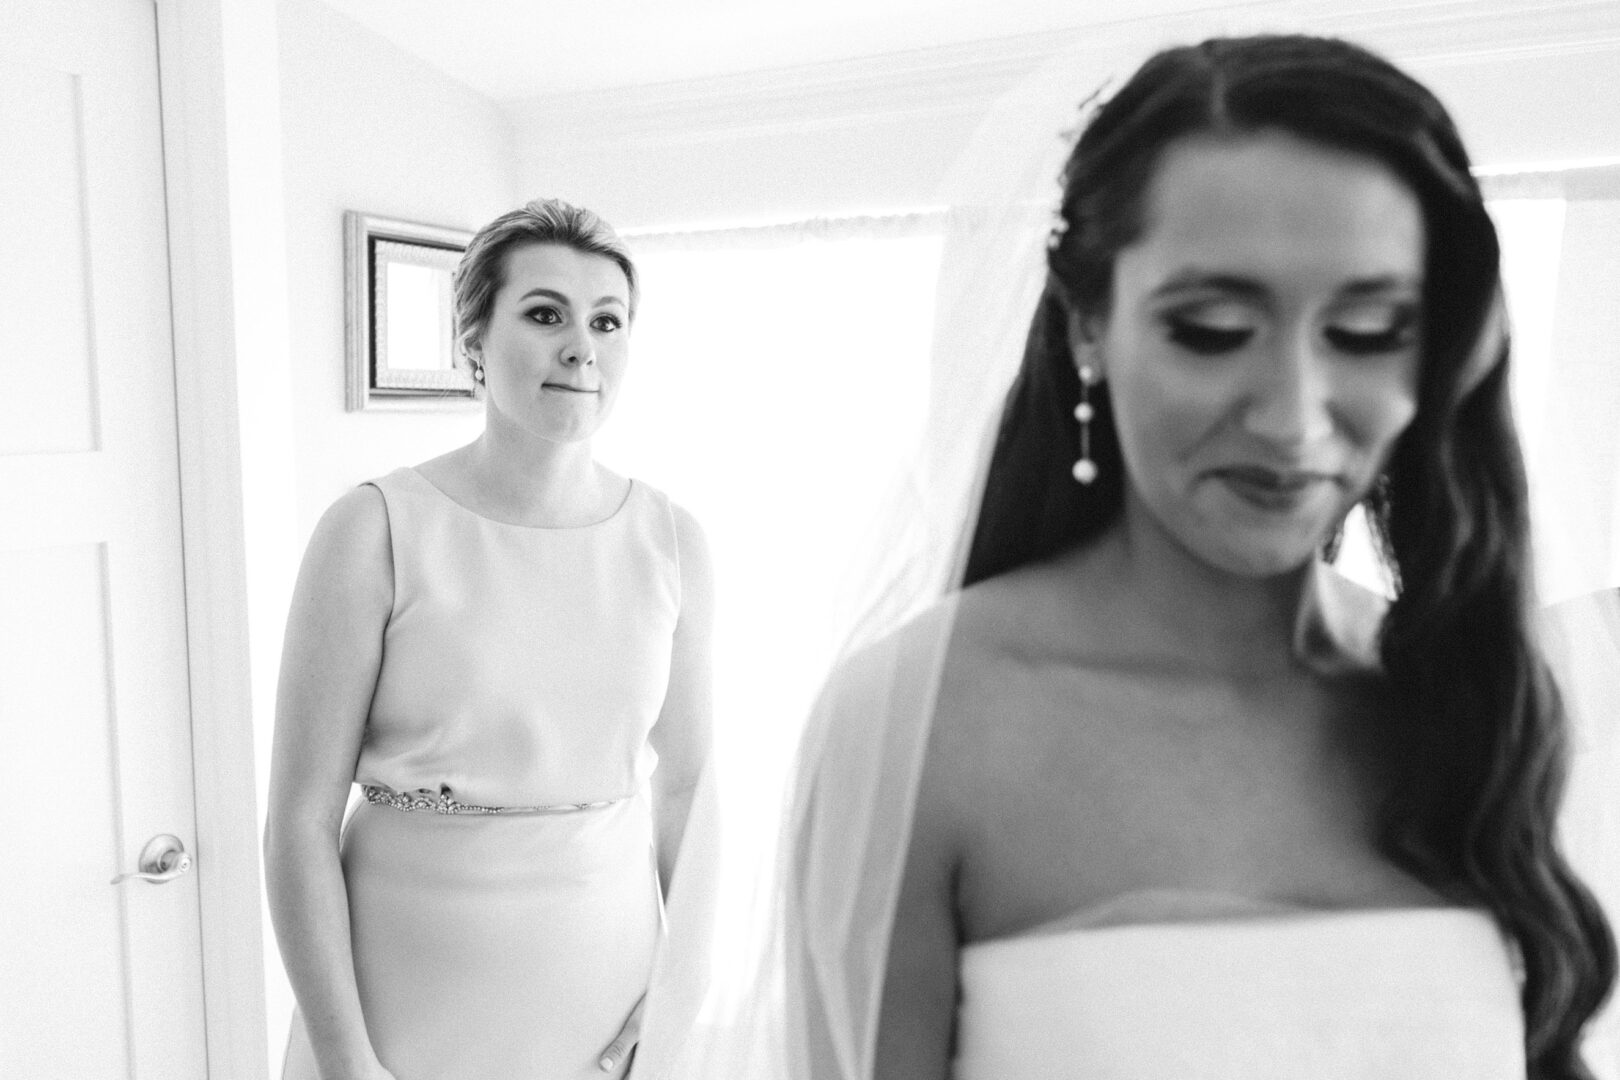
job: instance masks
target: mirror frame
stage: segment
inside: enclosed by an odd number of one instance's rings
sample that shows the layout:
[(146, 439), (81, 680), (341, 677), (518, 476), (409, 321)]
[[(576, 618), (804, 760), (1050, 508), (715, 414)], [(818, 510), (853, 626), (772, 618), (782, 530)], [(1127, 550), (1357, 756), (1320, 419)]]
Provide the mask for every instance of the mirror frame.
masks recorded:
[[(392, 263), (443, 269), (447, 281), (473, 234), (467, 231), (388, 218), (351, 210), (344, 213), (347, 411), (468, 409), (477, 405), (476, 384), (461, 369), (391, 367), (386, 330), (388, 297), (386, 267)], [(446, 355), (454, 355), (454, 329), (447, 304), (442, 336)]]

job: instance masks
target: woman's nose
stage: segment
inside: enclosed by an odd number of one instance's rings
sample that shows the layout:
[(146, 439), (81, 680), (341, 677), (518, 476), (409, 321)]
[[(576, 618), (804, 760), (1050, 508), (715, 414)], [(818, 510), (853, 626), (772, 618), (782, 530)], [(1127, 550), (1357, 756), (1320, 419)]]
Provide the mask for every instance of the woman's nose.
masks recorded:
[(1302, 330), (1283, 340), (1269, 357), (1259, 357), (1253, 389), (1242, 419), (1246, 431), (1278, 446), (1294, 448), (1311, 444), (1331, 434), (1334, 424), (1331, 409), (1331, 378), (1326, 366), (1328, 362), (1317, 348), (1312, 331)]
[(588, 332), (582, 330), (570, 336), (563, 346), (560, 356), (563, 363), (572, 366), (588, 366), (594, 364), (596, 360), (594, 344)]

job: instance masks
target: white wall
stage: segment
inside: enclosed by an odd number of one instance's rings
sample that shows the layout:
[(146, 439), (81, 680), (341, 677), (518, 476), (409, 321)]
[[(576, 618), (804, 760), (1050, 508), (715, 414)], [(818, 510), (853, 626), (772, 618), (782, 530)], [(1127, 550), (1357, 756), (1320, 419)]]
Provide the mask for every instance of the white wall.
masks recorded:
[(413, 463), (473, 438), (482, 425), (480, 412), (345, 413), (342, 212), (353, 211), (472, 230), (520, 202), (510, 124), (499, 107), (315, 0), (280, 0), (282, 129), (295, 408), (293, 450), (296, 460), (298, 518), (306, 534), (325, 507), (347, 487), (400, 465)]
[[(930, 206), (938, 201), (937, 188), (991, 102), (1061, 50), (1084, 49), (1070, 78), (1076, 103), (1107, 77), (1124, 75), (1152, 48), (1224, 32), (1295, 30), (1340, 34), (1386, 53), (1429, 83), (1454, 112), (1478, 164), (1517, 164), (1620, 155), (1620, 99), (1612, 93), (1613, 73), (1620, 70), (1620, 16), (1597, 5), (1562, 10), (1490, 0), (1447, 5), (1397, 0), (1370, 14), (1333, 13), (1357, 5), (1283, 2), (959, 46), (791, 69), (513, 102), (508, 107), (515, 129), (521, 184), (526, 190), (561, 194), (596, 208), (621, 228), (772, 221)], [(1053, 117), (1054, 138), (1077, 114)]]
[[(1616, 74), (1620, 72), (1620, 45), (1611, 37), (1607, 42), (1528, 45), (1525, 52), (1419, 57), (1406, 66), (1435, 92), (1453, 114), (1477, 167), (1536, 169), (1547, 164), (1597, 159), (1620, 161), (1620, 98), (1614, 91)], [(1616, 10), (1613, 30), (1620, 30), (1620, 9)]]
[[(338, 495), (358, 482), (435, 455), (474, 438), (483, 424), (480, 410), (425, 413), (345, 413), (345, 345), (343, 213), (347, 210), (469, 230), (520, 202), (510, 123), (497, 106), (315, 0), (279, 0), (280, 118), (286, 248), (291, 399), (278, 433), (291, 460), (290, 520), (279, 529), (283, 566), (254, 570), (283, 584), (274, 598), (254, 597), (265, 617), (255, 619), (255, 628), (276, 626), (272, 642), (255, 641), (253, 674), (259, 805), (264, 807), (280, 637), (293, 571), (317, 518)], [(293, 1002), (266, 922), (267, 1015), (273, 1076), (278, 1072)]]
[(516, 102), (507, 107), (515, 126), (522, 181), (527, 188), (560, 194), (593, 207), (620, 228), (698, 224), (748, 224), (919, 208), (934, 205), (937, 185), (988, 106), (1038, 59), (1044, 48), (1025, 38), (1005, 42), (939, 48), (893, 56)]

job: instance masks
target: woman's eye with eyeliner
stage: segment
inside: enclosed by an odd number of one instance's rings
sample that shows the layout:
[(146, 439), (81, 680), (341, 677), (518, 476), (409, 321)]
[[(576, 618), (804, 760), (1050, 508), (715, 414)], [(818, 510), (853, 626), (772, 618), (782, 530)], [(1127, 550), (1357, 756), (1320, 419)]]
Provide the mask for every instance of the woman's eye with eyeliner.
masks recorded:
[(530, 310), (526, 314), (528, 318), (543, 325), (552, 325), (561, 322), (561, 314), (556, 308), (548, 306), (542, 306)]
[(610, 332), (615, 331), (621, 328), (622, 324), (617, 317), (610, 315), (600, 315), (593, 322), (594, 328), (601, 332)]
[(1231, 327), (1215, 326), (1190, 320), (1171, 318), (1166, 320), (1170, 340), (1177, 345), (1199, 355), (1218, 355), (1235, 351), (1248, 343), (1254, 335), (1254, 330), (1247, 327)]

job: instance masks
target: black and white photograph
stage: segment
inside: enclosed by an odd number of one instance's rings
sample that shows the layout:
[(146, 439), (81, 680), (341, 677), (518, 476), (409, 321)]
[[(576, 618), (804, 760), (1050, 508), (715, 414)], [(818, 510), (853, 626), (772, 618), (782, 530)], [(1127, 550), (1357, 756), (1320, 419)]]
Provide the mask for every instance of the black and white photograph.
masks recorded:
[(1620, 0), (824, 0), (0, 0), (0, 744), (9, 868), (0, 885), (0, 1078), (55, 1080), (1620, 1080)]

